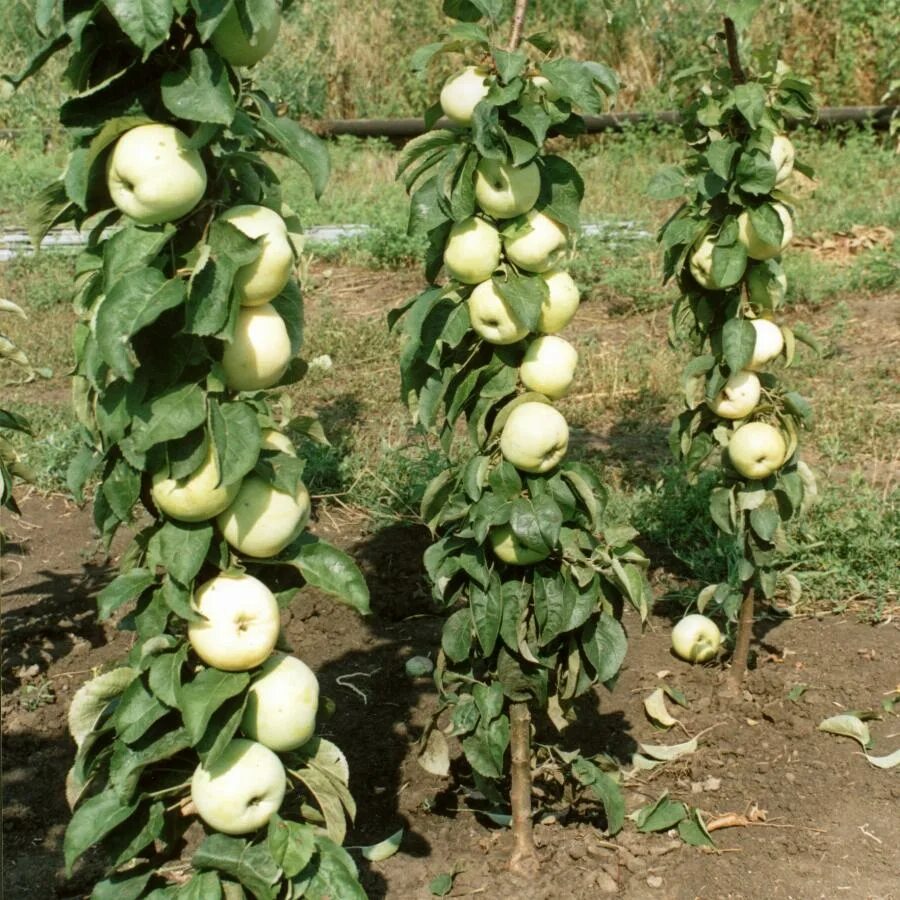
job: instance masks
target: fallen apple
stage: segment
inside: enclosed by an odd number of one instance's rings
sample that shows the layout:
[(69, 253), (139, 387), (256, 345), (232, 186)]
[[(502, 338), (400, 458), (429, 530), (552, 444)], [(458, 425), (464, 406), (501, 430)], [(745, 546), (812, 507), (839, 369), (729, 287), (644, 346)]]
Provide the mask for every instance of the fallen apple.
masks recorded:
[(749, 258), (759, 260), (766, 260), (778, 256), (787, 246), (793, 238), (793, 224), (790, 212), (784, 204), (775, 202), (772, 206), (781, 221), (783, 228), (783, 235), (780, 245), (771, 244), (762, 240), (756, 232), (749, 214), (746, 210), (738, 216), (738, 230), (739, 240), (744, 244)]
[(453, 123), (465, 127), (471, 125), (475, 107), (486, 97), (490, 89), (489, 70), (475, 66), (468, 66), (445, 82), (439, 96), (439, 102), (444, 113)]
[(277, 297), (289, 280), (294, 262), (294, 254), (284, 220), (274, 211), (264, 206), (249, 204), (243, 204), (229, 209), (219, 217), (221, 221), (228, 222), (250, 238), (259, 239), (260, 255), (253, 261), (237, 270), (232, 288), (241, 306), (259, 306)]
[(507, 345), (520, 340), (528, 334), (528, 330), (515, 315), (505, 299), (497, 290), (493, 280), (489, 279), (477, 285), (468, 298), (467, 303), (472, 328), (481, 337), (490, 343), (498, 345)]
[(152, 478), (151, 495), (158, 509), (168, 517), (184, 522), (198, 522), (214, 517), (232, 502), (240, 486), (240, 480), (227, 486), (220, 484), (220, 470), (213, 443), (210, 441), (205, 459), (195, 471), (186, 477), (176, 480), (170, 476), (167, 468), (157, 471)]
[(549, 552), (543, 552), (530, 548), (521, 542), (516, 536), (509, 525), (501, 525), (490, 530), (489, 537), (490, 545), (495, 556), (503, 562), (512, 565), (532, 565), (545, 559), (549, 556)]
[(206, 171), (199, 152), (190, 146), (188, 137), (176, 127), (160, 123), (150, 123), (130, 129), (118, 139), (107, 161), (106, 172), (109, 194), (116, 207), (135, 222), (144, 225), (160, 224), (177, 220), (192, 210), (203, 197), (207, 184)]
[(499, 233), (496, 228), (481, 217), (472, 217), (452, 225), (444, 251), (443, 261), (451, 277), (465, 284), (478, 284), (489, 279), (499, 265), (501, 253), (501, 242)]
[(536, 163), (532, 162), (522, 167), (516, 167), (508, 162), (485, 158), (477, 166), (475, 178), (475, 195), (478, 205), (485, 214), (497, 219), (505, 219), (524, 214), (533, 207), (539, 196), (541, 187), (540, 171)]
[(722, 641), (722, 636), (717, 624), (703, 614), (694, 613), (684, 617), (674, 626), (671, 635), (672, 648), (681, 659), (693, 663), (701, 663), (712, 659), (717, 653)]
[(765, 422), (751, 422), (739, 426), (731, 436), (727, 452), (732, 465), (744, 477), (755, 480), (767, 478), (775, 472), (784, 464), (787, 452), (787, 447), (783, 434), (775, 427)]
[(544, 335), (534, 339), (528, 346), (519, 369), (519, 375), (522, 382), (529, 390), (541, 393), (551, 399), (559, 399), (567, 393), (573, 381), (578, 359), (578, 354), (574, 346), (564, 339), (555, 335)]
[(538, 323), (538, 331), (544, 334), (554, 334), (562, 330), (573, 318), (578, 308), (580, 301), (580, 295), (577, 286), (569, 273), (563, 270), (550, 270), (539, 275), (546, 283), (548, 290), (547, 297), (542, 301), (540, 315)]
[(282, 752), (297, 749), (314, 735), (319, 696), (319, 686), (315, 674), (302, 660), (288, 654), (276, 652), (267, 659), (251, 683), (241, 724), (243, 733), (274, 751)]
[(271, 304), (266, 303), (259, 306), (240, 308), (237, 315), (233, 340), (225, 345), (222, 361), (227, 386), (233, 390), (242, 391), (261, 390), (277, 384), (286, 371), (292, 355), (290, 339), (284, 321)]
[(569, 429), (564, 416), (550, 404), (530, 400), (521, 403), (510, 412), (501, 432), (500, 449), (505, 459), (518, 469), (531, 473), (541, 473), (549, 471), (561, 462), (568, 449)]
[(236, 3), (232, 5), (211, 36), (211, 43), (220, 56), (233, 66), (252, 66), (268, 54), (276, 42), (281, 24), (281, 14), (280, 5), (274, 0), (255, 0), (253, 6), (256, 31), (251, 36), (246, 33), (240, 19)]
[(225, 671), (242, 671), (256, 667), (269, 657), (276, 643), (280, 627), (280, 614), (276, 598), (264, 583), (250, 575), (222, 573), (203, 583), (194, 593), (193, 606), (203, 619), (188, 623), (188, 636), (191, 646), (203, 662)]
[(275, 556), (298, 537), (309, 521), (311, 507), (310, 494), (301, 481), (295, 495), (276, 489), (259, 475), (251, 474), (245, 477), (233, 501), (217, 518), (217, 523), (227, 542), (237, 551), (250, 557), (267, 558)]
[(285, 769), (278, 756), (270, 749), (255, 741), (239, 738), (231, 740), (209, 769), (202, 763), (195, 769), (191, 782), (191, 798), (198, 814), (207, 825), (223, 833), (233, 835), (251, 833), (263, 827), (280, 808), (286, 792), (287, 780)]
[(742, 419), (749, 415), (756, 407), (759, 402), (761, 394), (761, 385), (758, 377), (752, 372), (745, 370), (731, 374), (724, 386), (708, 405), (712, 412), (723, 418), (732, 419)]
[(532, 209), (526, 215), (526, 223), (524, 227), (517, 226), (504, 237), (503, 245), (507, 258), (517, 267), (526, 271), (540, 273), (545, 272), (556, 264), (568, 245), (568, 231), (566, 227), (542, 212)]
[(756, 334), (756, 339), (752, 358), (747, 368), (754, 371), (759, 370), (777, 357), (782, 351), (784, 347), (784, 338), (781, 328), (769, 319), (759, 318), (750, 320)]

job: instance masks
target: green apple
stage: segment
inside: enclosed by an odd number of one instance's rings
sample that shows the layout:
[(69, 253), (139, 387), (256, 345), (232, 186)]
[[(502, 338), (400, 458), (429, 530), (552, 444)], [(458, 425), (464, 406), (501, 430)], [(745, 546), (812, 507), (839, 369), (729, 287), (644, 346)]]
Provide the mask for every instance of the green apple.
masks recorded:
[(761, 385), (758, 377), (751, 371), (744, 370), (731, 374), (724, 386), (708, 405), (712, 412), (723, 418), (732, 419), (742, 419), (749, 415), (756, 407), (759, 402), (761, 394)]
[(784, 464), (787, 453), (787, 447), (784, 437), (779, 429), (767, 423), (761, 422), (751, 422), (742, 425), (735, 430), (730, 439), (728, 446), (728, 456), (735, 469), (746, 478), (757, 480), (767, 478), (775, 472)]
[(766, 260), (778, 256), (787, 246), (793, 238), (793, 224), (790, 212), (782, 203), (773, 203), (772, 206), (781, 220), (783, 227), (783, 236), (780, 245), (769, 244), (760, 239), (754, 227), (747, 211), (742, 212), (738, 218), (739, 241), (746, 247), (748, 258), (759, 260)]
[(283, 752), (299, 748), (314, 735), (319, 696), (319, 686), (315, 674), (301, 659), (277, 651), (267, 659), (249, 687), (245, 709), (241, 722), (241, 730), (248, 736), (274, 751)]
[(282, 432), (275, 429), (264, 429), (261, 434), (260, 449), (279, 451), (291, 456), (296, 456), (296, 449), (290, 438)]
[(549, 552), (541, 552), (528, 547), (517, 538), (510, 525), (504, 525), (493, 528), (489, 533), (489, 541), (494, 555), (503, 562), (512, 565), (532, 565), (545, 559), (549, 556)]
[(502, 429), (500, 441), (500, 449), (505, 459), (518, 469), (531, 473), (541, 473), (549, 471), (561, 462), (568, 449), (569, 429), (564, 416), (552, 406), (538, 401), (525, 401), (512, 409)]
[(229, 835), (247, 834), (261, 829), (280, 808), (286, 792), (287, 780), (285, 769), (278, 756), (270, 749), (255, 741), (238, 738), (230, 741), (209, 769), (202, 763), (196, 768), (191, 781), (191, 799), (201, 819), (213, 829)]
[(188, 636), (191, 646), (203, 662), (225, 671), (242, 671), (257, 667), (269, 657), (276, 643), (280, 627), (279, 607), (273, 594), (263, 582), (247, 574), (229, 574), (223, 573), (207, 581), (196, 590), (193, 600), (194, 607), (204, 618), (188, 623)]
[(748, 270), (746, 280), (747, 289), (749, 300), (756, 310), (774, 310), (779, 308), (784, 298), (787, 287), (787, 279), (783, 270), (778, 262), (774, 259), (755, 263)]
[(528, 79), (529, 85), (540, 98), (542, 96), (552, 103), (560, 98), (560, 93), (549, 80), (544, 76), (539, 74), (532, 76)]
[(573, 381), (578, 359), (578, 354), (574, 346), (564, 339), (555, 335), (544, 335), (534, 339), (528, 346), (519, 369), (519, 375), (522, 382), (529, 390), (541, 393), (551, 399), (559, 399), (567, 393)]
[(262, 3), (256, 1), (254, 8), (257, 30), (252, 36), (248, 36), (244, 30), (237, 11), (237, 7), (233, 4), (213, 33), (210, 40), (214, 48), (221, 57), (234, 66), (252, 66), (269, 53), (277, 39), (281, 22), (281, 6), (273, 0)]
[(184, 522), (199, 522), (216, 516), (232, 502), (240, 486), (240, 481), (225, 486), (220, 483), (220, 470), (213, 443), (210, 441), (205, 459), (197, 469), (185, 478), (176, 480), (170, 476), (166, 468), (155, 473), (152, 478), (151, 494), (158, 509), (168, 517)]
[(791, 175), (794, 166), (795, 152), (793, 145), (789, 138), (783, 134), (776, 134), (773, 140), (769, 155), (776, 170), (775, 186), (779, 186)]
[(554, 334), (562, 330), (572, 320), (579, 306), (580, 296), (577, 286), (569, 273), (563, 270), (550, 270), (539, 275), (546, 283), (548, 290), (547, 297), (542, 301), (540, 315), (538, 323), (538, 331), (544, 334)]
[(259, 256), (252, 262), (237, 270), (234, 280), (234, 292), (241, 306), (257, 306), (268, 302), (278, 296), (289, 280), (294, 262), (294, 254), (285, 223), (281, 216), (267, 207), (250, 204), (243, 204), (229, 209), (220, 216), (220, 220), (231, 224), (250, 238), (259, 240), (261, 251)]
[(450, 231), (443, 258), (444, 263), (451, 277), (465, 284), (478, 284), (489, 279), (499, 265), (501, 253), (501, 242), (499, 233), (495, 227), (481, 217), (471, 217), (453, 225)]
[(782, 351), (784, 347), (784, 337), (781, 328), (770, 320), (762, 318), (750, 320), (756, 334), (756, 339), (752, 358), (747, 368), (754, 371), (759, 370), (777, 357)]
[(516, 316), (504, 298), (497, 290), (493, 280), (489, 279), (477, 285), (468, 298), (467, 304), (472, 327), (480, 337), (492, 344), (503, 345), (514, 343), (528, 335), (528, 330)]
[(485, 214), (497, 219), (507, 219), (526, 213), (533, 207), (539, 196), (541, 187), (540, 171), (536, 163), (532, 162), (522, 167), (516, 167), (508, 162), (485, 158), (477, 166), (475, 178), (475, 195), (478, 205)]
[(708, 290), (718, 290), (730, 286), (733, 282), (723, 285), (714, 277), (712, 269), (713, 263), (713, 252), (716, 246), (716, 237), (707, 234), (696, 244), (689, 258), (689, 266), (691, 274), (696, 282), (702, 287)]
[(717, 625), (711, 619), (701, 614), (695, 613), (684, 616), (674, 627), (671, 634), (672, 649), (681, 659), (694, 663), (701, 663), (712, 659), (717, 653), (722, 641), (722, 635)]
[(532, 209), (526, 215), (526, 227), (513, 229), (503, 243), (507, 258), (520, 269), (532, 272), (542, 273), (553, 267), (568, 246), (568, 231), (565, 226), (539, 211)]
[(292, 355), (290, 339), (284, 321), (271, 304), (267, 303), (259, 306), (240, 308), (237, 315), (234, 336), (223, 352), (222, 361), (227, 386), (233, 390), (242, 391), (260, 390), (277, 384), (286, 371)]
[(490, 89), (490, 79), (488, 70), (477, 66), (469, 66), (447, 80), (440, 93), (439, 101), (444, 114), (454, 123), (463, 127), (471, 125), (474, 110), (478, 103), (486, 97)]
[(228, 543), (238, 552), (252, 557), (267, 558), (275, 556), (298, 537), (309, 521), (311, 507), (310, 494), (301, 481), (295, 495), (276, 489), (264, 479), (254, 474), (245, 477), (234, 500), (217, 518), (217, 524)]
[(107, 161), (106, 174), (109, 193), (116, 208), (140, 225), (160, 224), (177, 220), (192, 210), (204, 195), (207, 184), (206, 171), (199, 152), (189, 146), (189, 138), (176, 127), (160, 123), (150, 123), (130, 129), (118, 139)]

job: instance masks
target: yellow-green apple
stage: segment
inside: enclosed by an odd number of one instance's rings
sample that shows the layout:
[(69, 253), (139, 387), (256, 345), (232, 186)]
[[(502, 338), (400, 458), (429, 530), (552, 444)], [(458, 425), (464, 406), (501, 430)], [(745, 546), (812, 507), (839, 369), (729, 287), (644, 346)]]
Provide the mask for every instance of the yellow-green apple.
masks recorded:
[(783, 465), (787, 452), (787, 446), (784, 437), (779, 429), (765, 422), (749, 422), (738, 427), (732, 435), (728, 445), (728, 456), (733, 466), (739, 473), (747, 478), (758, 480), (769, 477)]
[(773, 140), (769, 155), (776, 170), (775, 186), (781, 185), (789, 177), (793, 170), (795, 155), (793, 144), (785, 134), (776, 134)]
[(459, 281), (468, 284), (477, 284), (489, 279), (499, 264), (501, 252), (501, 242), (499, 233), (495, 227), (481, 217), (472, 217), (454, 224), (451, 228), (444, 252), (443, 261), (450, 275)]
[(229, 388), (240, 391), (260, 390), (277, 384), (286, 371), (292, 355), (290, 340), (284, 321), (271, 304), (267, 303), (259, 306), (241, 307), (237, 314), (234, 336), (231, 342), (226, 344), (222, 359), (226, 383)]
[(276, 429), (264, 429), (261, 434), (260, 449), (279, 451), (291, 456), (296, 456), (296, 448), (288, 436)]
[(550, 270), (539, 275), (547, 285), (548, 293), (542, 302), (538, 326), (538, 331), (545, 334), (554, 334), (562, 330), (572, 320), (579, 306), (580, 298), (578, 288), (569, 273), (563, 270)]
[(205, 459), (195, 471), (186, 477), (176, 480), (169, 475), (168, 469), (161, 469), (152, 476), (151, 494), (158, 509), (168, 517), (187, 522), (199, 522), (216, 516), (232, 502), (240, 486), (239, 480), (227, 486), (220, 484), (220, 469), (214, 447), (210, 441)]
[(781, 328), (769, 319), (758, 318), (750, 320), (756, 333), (756, 337), (752, 359), (748, 365), (748, 369), (757, 371), (776, 358), (782, 351), (784, 347), (784, 337)]
[(468, 298), (467, 304), (472, 327), (480, 337), (492, 344), (503, 345), (514, 343), (528, 335), (528, 328), (522, 324), (503, 297), (497, 290), (493, 280), (489, 279), (477, 285)]
[(485, 158), (477, 166), (475, 178), (475, 195), (478, 205), (485, 214), (497, 219), (505, 219), (524, 214), (533, 207), (539, 196), (541, 186), (540, 171), (536, 163), (532, 162), (522, 167), (517, 167), (508, 162)]
[(671, 635), (672, 646), (674, 651), (681, 659), (694, 663), (706, 662), (715, 656), (721, 644), (722, 636), (718, 626), (710, 618), (695, 612), (684, 617), (674, 626)]
[(756, 407), (759, 402), (761, 394), (761, 384), (756, 374), (750, 371), (742, 370), (731, 375), (713, 400), (708, 402), (708, 406), (716, 415), (729, 419), (742, 419), (749, 415)]
[(287, 787), (287, 779), (284, 767), (276, 753), (260, 743), (237, 737), (230, 742), (209, 768), (202, 763), (196, 768), (191, 781), (191, 798), (198, 814), (207, 825), (220, 832), (233, 835), (252, 833), (262, 828), (281, 807)]
[(778, 256), (787, 246), (793, 238), (793, 224), (791, 214), (784, 204), (775, 202), (771, 205), (780, 219), (783, 226), (783, 236), (780, 245), (771, 244), (764, 241), (758, 235), (746, 210), (738, 216), (738, 225), (739, 239), (746, 248), (748, 257), (758, 260), (766, 260)]
[(188, 638), (195, 652), (206, 664), (225, 671), (242, 671), (259, 666), (271, 653), (277, 641), (280, 625), (280, 616), (277, 602), (273, 594), (263, 582), (250, 575), (222, 573), (207, 581), (196, 590), (193, 600), (195, 609), (204, 618), (188, 623)]
[(564, 252), (568, 243), (568, 231), (566, 227), (542, 212), (532, 209), (526, 215), (526, 227), (516, 228), (503, 242), (505, 252), (508, 259), (519, 268), (527, 271), (540, 273), (545, 272), (553, 266)]
[(234, 500), (217, 518), (217, 523), (223, 535), (230, 545), (239, 552), (252, 557), (267, 558), (275, 556), (298, 536), (309, 521), (311, 505), (309, 492), (301, 481), (294, 495), (274, 488), (269, 482), (254, 473), (245, 477)]
[(787, 279), (781, 266), (774, 260), (768, 260), (752, 265), (748, 271), (746, 281), (749, 300), (757, 310), (775, 310), (780, 306), (784, 298), (787, 287)]
[(252, 239), (259, 239), (260, 255), (253, 261), (237, 270), (234, 280), (234, 292), (241, 306), (258, 306), (275, 298), (286, 285), (290, 277), (294, 261), (294, 254), (285, 223), (279, 214), (266, 207), (252, 204), (243, 204), (231, 208), (220, 216), (221, 220), (229, 223)]
[(489, 537), (490, 545), (495, 556), (503, 562), (513, 565), (531, 565), (546, 559), (549, 553), (532, 549), (521, 542), (516, 536), (509, 525), (501, 525), (490, 530)]
[(529, 390), (541, 393), (551, 399), (558, 399), (565, 395), (571, 386), (578, 360), (578, 354), (574, 346), (564, 339), (555, 335), (544, 335), (534, 339), (528, 346), (519, 369), (519, 375), (522, 382)]
[(195, 207), (204, 195), (207, 183), (206, 171), (199, 152), (189, 146), (189, 138), (175, 126), (159, 123), (150, 123), (130, 129), (119, 138), (107, 160), (106, 174), (109, 193), (115, 207), (140, 225), (160, 224), (181, 218)]
[(236, 6), (233, 4), (211, 36), (211, 43), (220, 56), (234, 66), (252, 66), (269, 53), (277, 39), (281, 22), (281, 14), (280, 5), (274, 0), (255, 4), (257, 31), (251, 36), (247, 35), (241, 23)]
[(551, 405), (537, 401), (525, 401), (512, 409), (502, 429), (500, 441), (500, 449), (505, 459), (518, 469), (531, 473), (541, 473), (549, 471), (561, 462), (568, 448), (569, 429), (564, 416)]
[(295, 749), (308, 741), (314, 734), (319, 695), (318, 681), (311, 669), (300, 659), (277, 651), (267, 659), (251, 683), (241, 724), (243, 733), (274, 751), (283, 752)]
[(470, 126), (474, 111), (478, 103), (486, 97), (490, 89), (489, 73), (486, 69), (475, 66), (469, 66), (447, 80), (439, 94), (439, 101), (445, 115), (454, 123), (461, 126)]

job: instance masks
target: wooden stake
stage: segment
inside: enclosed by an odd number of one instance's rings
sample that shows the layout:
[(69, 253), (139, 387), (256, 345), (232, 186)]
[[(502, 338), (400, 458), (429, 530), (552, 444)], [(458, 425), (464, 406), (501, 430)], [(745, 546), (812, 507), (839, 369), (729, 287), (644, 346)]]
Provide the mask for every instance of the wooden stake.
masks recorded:
[(514, 845), (509, 868), (517, 874), (534, 873), (540, 866), (534, 842), (531, 797), (532, 784), (531, 771), (531, 720), (530, 711), (526, 702), (514, 702), (509, 707), (510, 727), (511, 776), (510, 796)]
[(746, 673), (753, 627), (755, 619), (754, 598), (754, 591), (750, 584), (745, 584), (743, 598), (739, 618), (735, 646), (728, 675), (727, 684), (729, 693), (736, 694)]

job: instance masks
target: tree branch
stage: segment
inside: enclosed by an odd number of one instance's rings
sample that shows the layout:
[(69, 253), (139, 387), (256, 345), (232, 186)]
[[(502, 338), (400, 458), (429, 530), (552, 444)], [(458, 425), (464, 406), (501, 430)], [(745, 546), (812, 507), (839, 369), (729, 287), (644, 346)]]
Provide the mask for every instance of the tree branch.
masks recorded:
[(518, 874), (526, 875), (536, 871), (539, 864), (533, 834), (531, 795), (532, 788), (531, 765), (531, 718), (527, 702), (514, 702), (509, 707), (510, 729), (511, 776), (510, 794), (514, 848), (510, 863), (510, 869)]
[(516, 4), (513, 18), (512, 29), (508, 48), (510, 52), (515, 51), (518, 47), (521, 41), (525, 18), (529, 0), (516, 0)]
[(741, 65), (738, 49), (738, 43), (737, 32), (733, 20), (729, 17), (724, 17), (724, 25), (729, 64), (732, 74), (734, 84), (737, 85), (746, 83), (746, 75)]
[(748, 582), (744, 587), (744, 594), (740, 611), (734, 651), (732, 656), (731, 667), (728, 672), (728, 693), (736, 694), (739, 690), (747, 669), (750, 645), (755, 617), (754, 612), (754, 591)]

